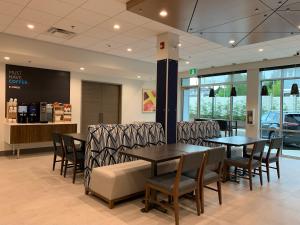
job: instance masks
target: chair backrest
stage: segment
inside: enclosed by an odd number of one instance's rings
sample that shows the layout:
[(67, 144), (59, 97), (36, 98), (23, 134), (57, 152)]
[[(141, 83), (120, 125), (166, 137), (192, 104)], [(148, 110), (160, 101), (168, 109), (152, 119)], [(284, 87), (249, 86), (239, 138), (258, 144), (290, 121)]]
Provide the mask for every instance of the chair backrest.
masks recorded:
[(218, 123), (221, 131), (227, 131), (229, 126), (228, 125), (228, 121), (224, 120), (216, 120)]
[(181, 156), (177, 171), (176, 178), (174, 182), (174, 191), (177, 192), (179, 191), (179, 185), (182, 173), (197, 171), (197, 175), (196, 178), (198, 185), (203, 181), (203, 175), (206, 163), (207, 157), (207, 153), (205, 152), (197, 152), (193, 153), (185, 154)]
[(254, 155), (258, 155), (259, 157), (259, 161), (263, 160), (262, 159), (263, 154), (265, 145), (266, 145), (267, 141), (268, 140), (263, 140), (255, 143), (251, 152), (249, 163), (251, 164), (251, 162), (253, 159)]
[(216, 147), (218, 148), (213, 148), (207, 151), (207, 157), (206, 168), (207, 168), (214, 171), (219, 173), (220, 175), (222, 169), (225, 157), (225, 148), (223, 147)]
[(268, 159), (270, 155), (272, 150), (274, 149), (278, 150), (276, 152), (276, 156), (279, 157), (282, 146), (283, 140), (284, 139), (280, 137), (278, 138), (274, 138), (270, 139), (270, 143), (267, 155), (267, 157)]
[(63, 144), (64, 148), (65, 154), (69, 154), (73, 153), (74, 155), (75, 156), (76, 156), (75, 152), (76, 150), (74, 140), (72, 137), (64, 135), (62, 135)]
[(52, 139), (53, 143), (54, 151), (56, 154), (60, 149), (62, 153), (64, 152), (63, 148), (63, 144), (61, 134), (57, 133), (53, 133), (52, 135)]

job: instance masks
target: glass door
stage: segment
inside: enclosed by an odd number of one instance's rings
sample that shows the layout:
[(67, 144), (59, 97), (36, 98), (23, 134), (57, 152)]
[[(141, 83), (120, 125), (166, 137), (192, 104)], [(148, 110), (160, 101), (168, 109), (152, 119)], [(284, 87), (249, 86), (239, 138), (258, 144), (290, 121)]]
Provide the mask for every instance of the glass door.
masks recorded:
[(262, 96), (261, 101), (261, 134), (262, 138), (270, 139), (270, 138), (274, 137), (281, 136), (281, 125), (280, 121), (281, 113), (281, 80), (272, 80), (270, 81), (263, 81), (262, 83), (262, 87), (266, 86), (268, 91), (268, 95)]
[(284, 148), (283, 153), (285, 155), (300, 157), (300, 98), (296, 95), (291, 95), (291, 89), (293, 84), (297, 84), (298, 87), (300, 87), (300, 79), (290, 79), (283, 81), (283, 104), (282, 127), (282, 132)]
[(261, 134), (262, 138), (283, 137), (283, 149), (282, 154), (287, 156), (300, 157), (300, 100), (299, 95), (291, 94), (293, 84), (300, 87), (300, 78), (296, 79), (292, 78), (296, 76), (295, 69), (287, 69), (283, 70), (268, 71), (266, 80), (261, 82), (261, 86), (266, 86), (267, 90), (267, 95), (261, 97)]
[(183, 121), (191, 121), (198, 117), (198, 88), (194, 87), (196, 88), (191, 88), (183, 89)]

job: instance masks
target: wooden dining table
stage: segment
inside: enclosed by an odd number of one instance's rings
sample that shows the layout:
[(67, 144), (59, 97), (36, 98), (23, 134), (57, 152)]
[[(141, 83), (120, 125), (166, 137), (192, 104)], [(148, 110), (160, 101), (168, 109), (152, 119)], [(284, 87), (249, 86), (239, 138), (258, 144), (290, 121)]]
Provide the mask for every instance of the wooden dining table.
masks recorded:
[(231, 158), (231, 147), (234, 146), (239, 146), (243, 147), (243, 155), (245, 155), (247, 150), (247, 146), (250, 145), (251, 145), (266, 139), (256, 138), (245, 136), (231, 136), (227, 137), (222, 137), (218, 138), (206, 139), (203, 141), (216, 144), (225, 145), (227, 146), (227, 157), (230, 158)]
[(151, 164), (151, 173), (152, 177), (157, 176), (157, 167), (158, 163), (164, 162), (180, 158), (182, 155), (195, 152), (205, 152), (212, 148), (208, 147), (195, 145), (187, 144), (176, 143), (178, 144), (167, 144), (159, 146), (155, 146), (143, 148), (127, 150), (119, 153), (127, 156), (132, 157), (150, 162)]

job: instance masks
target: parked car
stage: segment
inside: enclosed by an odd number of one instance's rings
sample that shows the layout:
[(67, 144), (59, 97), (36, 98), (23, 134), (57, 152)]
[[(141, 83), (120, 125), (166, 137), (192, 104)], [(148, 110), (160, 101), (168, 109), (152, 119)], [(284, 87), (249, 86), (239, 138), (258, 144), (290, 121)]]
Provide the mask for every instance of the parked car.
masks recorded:
[[(282, 134), (284, 140), (283, 140), (285, 145), (300, 145), (300, 113), (292, 113), (286, 112), (284, 113), (283, 114), (283, 130), (284, 130)], [(270, 111), (262, 115), (261, 121), (262, 135), (263, 138), (271, 138), (280, 136), (280, 112), (276, 111)], [(293, 131), (299, 131), (299, 133), (292, 132), (288, 132), (288, 130)], [(268, 129), (269, 130), (264, 130), (264, 129)]]

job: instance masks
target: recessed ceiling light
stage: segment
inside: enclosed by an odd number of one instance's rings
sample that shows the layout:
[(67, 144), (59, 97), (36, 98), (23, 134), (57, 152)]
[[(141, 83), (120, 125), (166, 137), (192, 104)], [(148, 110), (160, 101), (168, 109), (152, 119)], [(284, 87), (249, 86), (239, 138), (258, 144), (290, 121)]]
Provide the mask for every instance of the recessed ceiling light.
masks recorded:
[(116, 24), (112, 27), (116, 30), (119, 30), (120, 29), (120, 25), (118, 24)]
[(235, 42), (235, 40), (231, 40), (230, 39), (229, 44), (234, 44)]
[(166, 17), (168, 14), (169, 13), (165, 10), (161, 10), (159, 14), (161, 17)]
[(178, 47), (182, 47), (182, 44), (180, 43), (178, 43)]
[(131, 48), (127, 48), (128, 53), (129, 52), (132, 52), (132, 49)]
[(80, 70), (83, 71), (86, 69), (84, 67), (80, 67)]
[(10, 60), (10, 57), (6, 56), (3, 58), (8, 61)]
[(32, 24), (27, 24), (27, 28), (32, 30), (33, 29), (36, 27)]
[(298, 29), (300, 29), (300, 25), (299, 24)]
[(263, 52), (264, 50), (265, 49), (261, 48), (257, 50), (260, 52)]
[(138, 75), (137, 78), (140, 79), (142, 77)]
[(188, 61), (186, 61), (185, 64), (189, 65), (191, 63)]

